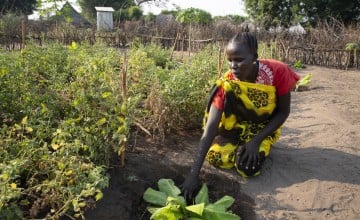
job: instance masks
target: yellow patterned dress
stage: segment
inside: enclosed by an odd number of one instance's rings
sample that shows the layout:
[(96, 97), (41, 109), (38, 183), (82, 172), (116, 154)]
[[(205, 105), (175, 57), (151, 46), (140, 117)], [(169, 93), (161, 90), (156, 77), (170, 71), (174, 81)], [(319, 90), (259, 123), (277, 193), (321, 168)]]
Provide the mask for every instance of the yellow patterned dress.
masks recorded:
[[(235, 153), (237, 148), (245, 143), (249, 142), (254, 137), (265, 127), (276, 106), (276, 90), (275, 86), (245, 82), (238, 80), (232, 80), (228, 79), (229, 72), (222, 78), (218, 80), (212, 91), (206, 110), (204, 120), (204, 126), (207, 121), (209, 110), (215, 96), (221, 91), (225, 97), (223, 113), (219, 126), (219, 130), (218, 134), (215, 138), (212, 145), (207, 153), (206, 158), (210, 164), (217, 167), (230, 169), (235, 166)], [(260, 146), (259, 150), (266, 157), (269, 155), (272, 144), (278, 140), (280, 135), (280, 127), (274, 133), (263, 140)], [(248, 176), (241, 169), (236, 170), (243, 176)], [(261, 171), (257, 171), (252, 175), (258, 175)]]

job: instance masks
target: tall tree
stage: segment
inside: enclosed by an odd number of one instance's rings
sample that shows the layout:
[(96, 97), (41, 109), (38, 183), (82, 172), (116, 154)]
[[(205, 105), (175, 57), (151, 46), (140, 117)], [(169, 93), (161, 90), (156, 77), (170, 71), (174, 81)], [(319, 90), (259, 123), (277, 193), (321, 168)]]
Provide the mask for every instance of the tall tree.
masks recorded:
[(245, 4), (245, 8), (250, 17), (258, 23), (262, 25), (266, 28), (281, 26), (287, 27), (293, 24), (300, 23), (314, 25), (319, 21), (326, 19), (333, 18), (340, 20), (347, 24), (354, 22), (360, 21), (360, 0), (244, 0)]
[(295, 20), (295, 14), (292, 13), (295, 11), (297, 6), (296, 0), (291, 1), (285, 0), (245, 0), (245, 8), (248, 14), (253, 20), (261, 25), (267, 29), (271, 27), (282, 26), (289, 27)]
[(360, 0), (303, 0), (303, 11), (305, 17), (311, 25), (315, 25), (322, 20), (326, 20), (330, 18), (334, 18), (341, 21), (345, 24), (349, 24), (354, 23), (360, 21)]
[(138, 20), (143, 16), (143, 12), (141, 8), (138, 6), (133, 6), (129, 8), (128, 9), (128, 15), (130, 20)]
[(189, 8), (181, 10), (180, 10), (177, 15), (176, 20), (180, 22), (180, 23), (187, 24), (195, 23), (202, 24), (207, 24), (211, 22), (212, 21), (212, 17), (210, 13), (206, 11), (196, 8)]
[(5, 14), (10, 12), (12, 13), (28, 15), (32, 14), (36, 7), (37, 0), (0, 0), (0, 14)]

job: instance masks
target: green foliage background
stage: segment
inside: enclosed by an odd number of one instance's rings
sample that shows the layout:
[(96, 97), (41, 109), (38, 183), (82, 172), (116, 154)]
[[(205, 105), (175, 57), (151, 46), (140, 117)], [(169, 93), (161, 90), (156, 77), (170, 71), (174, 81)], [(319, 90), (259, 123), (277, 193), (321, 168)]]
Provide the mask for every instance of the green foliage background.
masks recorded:
[(102, 196), (101, 189), (107, 186), (108, 180), (105, 171), (111, 147), (119, 145), (127, 135), (126, 119), (120, 115), (119, 95), (115, 93), (118, 88), (114, 82), (118, 73), (115, 68), (119, 65), (119, 54), (116, 50), (106, 49), (99, 45), (79, 47), (75, 44), (68, 48), (58, 44), (51, 44), (46, 47), (29, 46), (21, 52), (5, 52), (1, 54), (0, 97), (1, 101), (0, 156), (0, 177), (4, 182), (0, 190), (0, 216), (6, 216), (10, 213), (14, 213), (13, 209), (25, 209), (30, 217), (45, 217), (37, 215), (43, 213), (56, 218), (70, 211), (77, 215), (82, 215), (81, 208), (86, 206), (87, 201), (100, 199)]
[(0, 6), (1, 12), (0, 14), (12, 13), (29, 15), (33, 13), (33, 12), (36, 8), (37, 0), (14, 0), (10, 1), (6, 0), (0, 0)]
[(295, 0), (291, 1), (277, 0), (267, 1), (269, 0), (244, 0), (246, 11), (250, 18), (266, 29), (277, 27), (279, 26), (288, 27), (299, 23), (305, 26), (315, 26), (322, 21), (328, 21), (334, 18), (343, 22), (347, 25), (353, 24), (360, 21), (360, 5), (358, 0), (346, 0), (342, 1), (324, 0), (320, 1), (316, 0)]
[(174, 59), (170, 59), (171, 51), (162, 49), (158, 46), (153, 44), (148, 46), (136, 45), (129, 51), (128, 70), (129, 77), (128, 78), (129, 95), (128, 99), (129, 117), (132, 119), (136, 119), (146, 128), (158, 138), (163, 139), (167, 133), (177, 130), (196, 128), (200, 128), (208, 93), (212, 84), (217, 76), (217, 48), (211, 46), (197, 53), (193, 56), (182, 59), (179, 54), (174, 56)]

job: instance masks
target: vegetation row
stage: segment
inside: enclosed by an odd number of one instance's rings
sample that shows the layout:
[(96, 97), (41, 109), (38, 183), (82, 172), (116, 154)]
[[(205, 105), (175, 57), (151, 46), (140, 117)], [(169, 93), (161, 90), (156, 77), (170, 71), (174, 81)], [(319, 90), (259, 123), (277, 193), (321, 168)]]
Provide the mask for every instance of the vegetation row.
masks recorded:
[(123, 150), (129, 137), (134, 129), (139, 129), (153, 136), (163, 138), (169, 131), (198, 127), (201, 123), (205, 100), (212, 83), (217, 76), (218, 60), (217, 48), (210, 47), (186, 59), (178, 59), (168, 50), (161, 49), (160, 46), (135, 44), (127, 52), (108, 47), (103, 44), (90, 45), (85, 42), (81, 43), (74, 43), (65, 47), (60, 44), (50, 44), (41, 47), (29, 45), (21, 51), (2, 51), (0, 57), (0, 176), (2, 183), (0, 187), (0, 219), (57, 218), (64, 216), (83, 217), (84, 211), (102, 197), (102, 190), (109, 185), (109, 177), (107, 171), (110, 156)]

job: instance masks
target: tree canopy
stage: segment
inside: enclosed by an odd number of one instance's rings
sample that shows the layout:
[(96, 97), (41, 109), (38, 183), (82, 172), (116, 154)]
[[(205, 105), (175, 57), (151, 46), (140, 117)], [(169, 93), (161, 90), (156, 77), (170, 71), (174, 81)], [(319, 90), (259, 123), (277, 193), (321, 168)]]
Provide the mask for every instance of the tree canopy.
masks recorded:
[(310, 24), (314, 25), (315, 24), (322, 20), (326, 20), (330, 18), (334, 18), (338, 20), (342, 21), (346, 24), (354, 23), (360, 21), (360, 0), (320, 0), (322, 1), (314, 0), (304, 0), (303, 2), (304, 14), (305, 18), (308, 18)]
[(33, 13), (33, 12), (36, 8), (37, 0), (11, 0), (13, 1), (5, 0), (0, 0), (0, 14), (14, 13), (18, 14), (22, 14), (29, 15)]
[(247, 12), (252, 19), (266, 28), (281, 26), (288, 27), (294, 24), (298, 23), (310, 25), (315, 25), (320, 21), (326, 20), (332, 18), (342, 21), (346, 24), (360, 21), (360, 0), (291, 0), (244, 0), (245, 4), (245, 8)]
[(187, 8), (189, 9), (184, 9), (179, 11), (177, 15), (176, 20), (180, 22), (180, 23), (187, 24), (191, 23), (206, 24), (210, 23), (212, 21), (212, 17), (211, 14), (203, 10), (196, 8)]
[(130, 6), (132, 7), (124, 8), (126, 9), (121, 8), (115, 11), (113, 16), (115, 20), (119, 21), (130, 20), (139, 20), (143, 15), (143, 10), (138, 6)]

